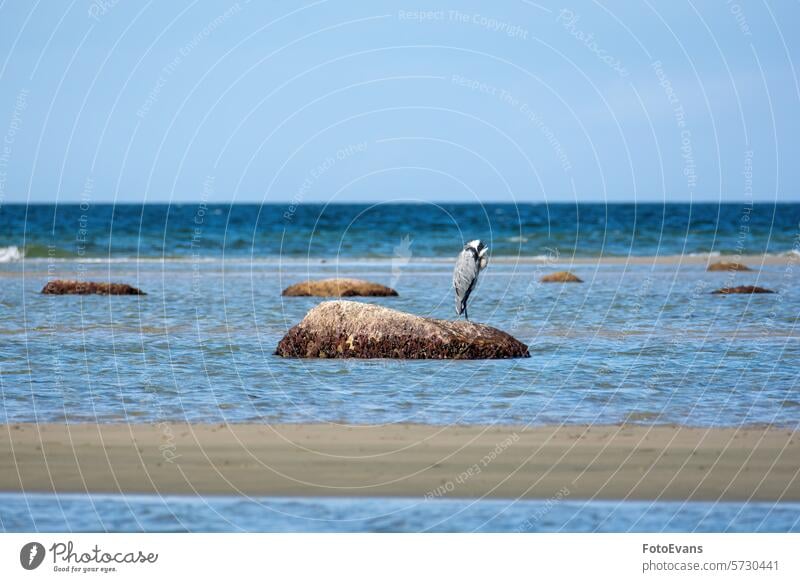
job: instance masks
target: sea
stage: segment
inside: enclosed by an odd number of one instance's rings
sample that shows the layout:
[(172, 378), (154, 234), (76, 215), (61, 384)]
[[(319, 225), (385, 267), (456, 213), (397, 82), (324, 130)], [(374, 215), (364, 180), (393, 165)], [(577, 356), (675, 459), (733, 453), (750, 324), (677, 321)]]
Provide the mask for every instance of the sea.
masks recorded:
[(493, 257), (520, 258), (550, 257), (557, 250), (560, 258), (587, 257), (671, 256), (701, 254), (780, 254), (796, 250), (800, 216), (800, 203), (770, 204), (565, 204), (304, 204), (300, 202), (281, 204), (153, 204), (133, 205), (81, 204), (0, 205), (0, 260), (37, 259), (151, 260), (168, 261), (192, 259), (274, 263), (277, 259), (383, 261), (404, 257), (451, 261), (464, 242), (478, 238), (490, 244)]
[[(299, 202), (288, 204), (105, 204), (0, 205), (0, 423), (31, 422), (154, 423), (167, 421), (287, 423), (303, 422), (537, 425), (635, 423), (719, 427), (772, 425), (796, 430), (800, 424), (800, 204), (310, 204)], [(531, 358), (487, 361), (295, 360), (275, 356), (277, 341), (321, 299), (281, 297), (281, 289), (303, 280), (332, 277), (363, 278), (394, 287), (399, 297), (358, 299), (425, 316), (455, 318), (451, 268), (464, 242), (481, 238), (490, 248), (490, 260), (470, 301), (470, 319), (503, 329), (529, 345)], [(275, 505), (305, 503), (325, 508), (343, 529), (390, 530), (392, 521), (340, 523), (346, 516), (398, 509), (411, 523), (395, 530), (434, 529), (444, 511), (450, 531), (512, 530), (537, 510), (534, 502), (484, 528), (484, 515), (495, 515), (495, 502), (419, 506), (403, 514), (403, 501), (271, 500)], [(796, 507), (773, 505), (716, 505), (695, 511), (662, 510), (696, 518), (671, 518), (676, 530), (767, 530), (797, 530)], [(607, 502), (561, 504), (548, 530), (635, 529), (660, 510), (627, 502), (606, 521)], [(45, 296), (39, 292), (53, 278), (125, 282), (144, 290), (144, 296)], [(186, 510), (187, 525), (164, 517), (178, 530), (271, 529), (270, 522), (220, 522), (218, 506), (236, 508), (243, 500), (201, 502), (206, 511)], [(62, 498), (23, 498), (0, 498), (0, 517), (5, 530), (37, 526), (37, 507), (62, 508)], [(104, 499), (100, 502), (144, 509), (111, 513), (114, 527), (134, 531), (145, 515), (161, 515), (163, 499)], [(42, 527), (92, 530), (107, 527), (85, 510), (92, 498), (67, 499), (63, 516)], [(708, 261), (747, 260), (751, 272), (706, 272)], [(754, 284), (774, 290), (773, 294), (715, 295), (715, 288)], [(544, 284), (541, 276), (559, 270), (571, 270), (583, 284)], [(315, 529), (305, 517), (301, 525), (278, 521), (276, 527)]]

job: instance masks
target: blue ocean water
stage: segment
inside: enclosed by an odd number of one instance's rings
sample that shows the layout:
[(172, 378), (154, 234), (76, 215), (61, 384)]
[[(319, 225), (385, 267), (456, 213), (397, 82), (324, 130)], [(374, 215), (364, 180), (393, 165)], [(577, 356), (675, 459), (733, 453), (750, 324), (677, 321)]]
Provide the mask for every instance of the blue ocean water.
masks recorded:
[(277, 532), (800, 532), (800, 507), (797, 503), (679, 502), (548, 500), (428, 500), (393, 498), (355, 499), (343, 498), (264, 498), (157, 496), (18, 494), (0, 493), (0, 531), (51, 532), (216, 532), (239, 531)]
[[(797, 252), (742, 273), (707, 273), (704, 264), (673, 257), (660, 263), (638, 260), (574, 262), (568, 250), (548, 262), (526, 261), (503, 255), (524, 244), (533, 255), (557, 238), (575, 243), (583, 255), (598, 255), (609, 251), (637, 256), (734, 249), (746, 213), (739, 206), (523, 206), (526, 243), (507, 241), (520, 233), (515, 206), (444, 206), (454, 222), (443, 219), (435, 206), (299, 206), (289, 229), (281, 220), (284, 207), (123, 206), (82, 209), (62, 206), (0, 207), (2, 245), (19, 247), (29, 256), (0, 264), (0, 422), (39, 421), (157, 422), (166, 420), (219, 422), (472, 423), (531, 425), (570, 423), (672, 423), (701, 426), (764, 424), (797, 427), (800, 422), (800, 290)], [(454, 318), (451, 279), (452, 260), (463, 240), (476, 236), (492, 241), (491, 260), (470, 303), (471, 318), (508, 331), (529, 345), (532, 358), (500, 361), (292, 360), (273, 355), (278, 341), (319, 299), (281, 297), (282, 288), (305, 279), (338, 276), (365, 278), (396, 287), (400, 296), (369, 300), (419, 315)], [(744, 251), (795, 252), (800, 205), (756, 206), (751, 212)], [(129, 282), (149, 293), (142, 297), (44, 296), (38, 292), (53, 277)], [(731, 284), (757, 284), (778, 291), (770, 295), (717, 296), (710, 291)], [(567, 267), (585, 280), (584, 284), (539, 284), (542, 274)], [(201, 217), (200, 250), (191, 250), (193, 217)], [(38, 247), (55, 246), (54, 257), (38, 257)]]
[(494, 257), (529, 257), (545, 255), (556, 249), (562, 257), (683, 255), (692, 253), (753, 254), (790, 252), (798, 236), (800, 204), (488, 204), (330, 204), (215, 205), (202, 203), (170, 205), (0, 205), (0, 249), (15, 249), (29, 258), (105, 257), (175, 258), (196, 256), (234, 259), (295, 258), (390, 258), (397, 255), (397, 248), (405, 237), (411, 238), (414, 257), (450, 258), (465, 240), (480, 238), (489, 243)]
[[(297, 422), (477, 424), (668, 423), (701, 426), (775, 425), (800, 428), (800, 287), (798, 283), (800, 205), (526, 205), (226, 206), (204, 204), (176, 206), (0, 206), (0, 423), (32, 421), (105, 422)], [(0, 530), (20, 531), (798, 531), (797, 504), (563, 501), (496, 501), (377, 499), (262, 499), (137, 496), (0, 494)], [(364, 278), (393, 286), (401, 295), (368, 301), (427, 316), (452, 318), (451, 264), (463, 241), (479, 237), (491, 244), (491, 260), (469, 305), (472, 318), (508, 331), (529, 345), (532, 358), (500, 361), (286, 360), (273, 355), (277, 342), (319, 299), (281, 297), (282, 288), (305, 279), (338, 276)], [(42, 296), (40, 289), (52, 277), (129, 282), (149, 293), (142, 297)], [(753, 265), (752, 272), (706, 273), (704, 260), (687, 260), (690, 255), (770, 253), (781, 259)], [(771, 295), (716, 296), (710, 290), (733, 284), (758, 284), (778, 291)], [(542, 274), (569, 268), (586, 282), (578, 285), (539, 284)]]

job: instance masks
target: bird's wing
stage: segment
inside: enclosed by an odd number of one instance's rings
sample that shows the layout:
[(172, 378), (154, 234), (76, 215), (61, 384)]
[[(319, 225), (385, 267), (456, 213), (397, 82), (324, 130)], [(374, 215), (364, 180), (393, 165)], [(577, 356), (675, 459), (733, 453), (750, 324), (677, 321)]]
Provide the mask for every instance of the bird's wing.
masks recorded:
[(457, 259), (453, 275), (453, 284), (455, 289), (456, 297), (461, 300), (467, 299), (477, 279), (478, 271), (478, 266), (471, 252), (464, 250), (459, 255)]

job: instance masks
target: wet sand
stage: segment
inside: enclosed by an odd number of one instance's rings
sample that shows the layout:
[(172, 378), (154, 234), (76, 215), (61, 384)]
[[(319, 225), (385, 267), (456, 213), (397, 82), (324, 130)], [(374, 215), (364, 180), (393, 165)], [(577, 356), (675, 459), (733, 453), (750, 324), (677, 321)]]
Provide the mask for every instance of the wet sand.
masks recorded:
[(520, 428), (511, 427), (394, 425), (381, 427), (319, 425), (79, 424), (15, 424), (0, 426), (0, 490), (39, 492), (98, 492), (160, 494), (206, 494), (294, 496), (399, 496), (441, 498), (525, 498), (723, 500), (800, 500), (800, 433), (776, 428), (709, 429), (668, 426), (583, 426)]

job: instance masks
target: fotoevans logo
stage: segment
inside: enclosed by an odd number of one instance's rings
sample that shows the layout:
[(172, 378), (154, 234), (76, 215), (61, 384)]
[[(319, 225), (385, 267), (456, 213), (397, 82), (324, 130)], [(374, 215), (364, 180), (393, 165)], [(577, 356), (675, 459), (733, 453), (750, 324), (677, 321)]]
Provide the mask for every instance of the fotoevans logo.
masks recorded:
[(43, 545), (37, 542), (29, 542), (23, 546), (20, 552), (20, 562), (23, 568), (27, 570), (33, 570), (40, 566), (45, 557), (45, 549)]

